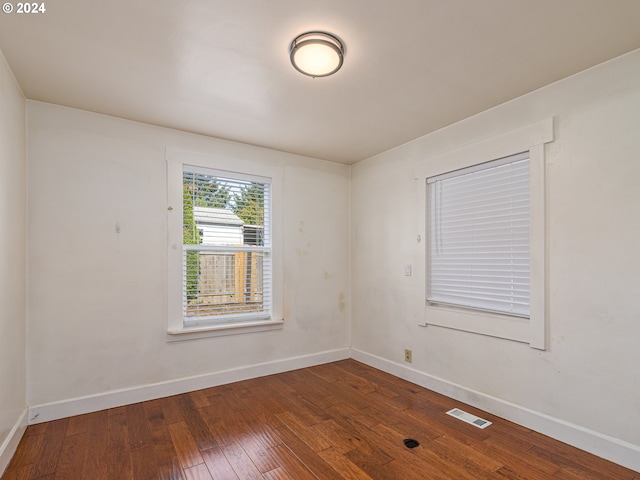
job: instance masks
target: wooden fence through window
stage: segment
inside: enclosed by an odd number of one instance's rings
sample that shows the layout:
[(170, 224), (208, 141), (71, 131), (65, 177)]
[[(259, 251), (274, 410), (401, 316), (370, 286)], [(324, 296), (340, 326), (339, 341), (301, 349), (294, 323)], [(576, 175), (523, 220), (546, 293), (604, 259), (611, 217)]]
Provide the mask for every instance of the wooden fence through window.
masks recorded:
[(194, 317), (210, 316), (261, 311), (263, 307), (263, 252), (199, 252), (198, 294), (197, 298), (189, 301), (187, 307), (187, 315)]

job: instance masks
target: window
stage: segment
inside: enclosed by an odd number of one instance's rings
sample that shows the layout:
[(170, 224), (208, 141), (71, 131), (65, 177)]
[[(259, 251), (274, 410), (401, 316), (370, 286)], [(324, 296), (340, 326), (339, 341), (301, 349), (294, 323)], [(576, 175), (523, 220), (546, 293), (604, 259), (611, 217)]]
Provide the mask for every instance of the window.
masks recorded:
[(167, 341), (179, 341), (202, 337), (255, 332), (282, 328), (282, 169), (260, 163), (180, 151), (167, 150), (168, 304)]
[(203, 325), (242, 320), (268, 319), (271, 315), (271, 226), (270, 218), (271, 190), (270, 179), (223, 172), (184, 165), (183, 169), (183, 265), (182, 312), (185, 326)]
[(433, 304), (445, 304), (529, 318), (530, 284), (529, 276), (530, 250), (529, 154), (525, 153), (428, 178), (428, 257), (427, 300)]
[(426, 269), (423, 277), (426, 300), (424, 324), (453, 329), (527, 343), (533, 348), (546, 349), (545, 252), (545, 145), (553, 141), (553, 117), (426, 159), (417, 165), (417, 178), (422, 186), (418, 189), (423, 207), (420, 213), (420, 232), (425, 232), (426, 246), (423, 251)]

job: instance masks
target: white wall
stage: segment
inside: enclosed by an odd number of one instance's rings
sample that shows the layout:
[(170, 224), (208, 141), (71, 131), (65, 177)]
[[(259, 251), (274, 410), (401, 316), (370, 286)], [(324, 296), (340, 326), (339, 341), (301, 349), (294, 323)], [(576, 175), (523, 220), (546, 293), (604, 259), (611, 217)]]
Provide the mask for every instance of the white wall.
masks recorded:
[[(389, 365), (407, 366), (403, 361), (404, 348), (413, 349), (413, 371), (478, 393), (467, 396), (470, 403), (492, 398), (594, 431), (600, 435), (631, 444), (639, 469), (640, 435), (640, 254), (640, 51), (636, 51), (357, 164), (352, 170), (352, 343), (354, 348)], [(525, 344), (433, 326), (419, 327), (424, 321), (424, 285), (425, 259), (424, 242), (417, 243), (424, 206), (418, 192), (417, 172), (442, 153), (552, 117), (555, 117), (555, 141), (546, 146), (546, 184), (548, 350), (539, 352)], [(414, 265), (414, 276), (402, 276), (405, 263)]]
[(26, 140), (25, 99), (3, 57), (0, 52), (0, 475), (11, 456), (24, 427), (22, 419), (26, 410), (26, 357), (25, 353), (26, 309)]
[[(29, 405), (34, 406), (163, 382), (342, 349), (349, 347), (349, 271), (348, 267), (349, 167), (128, 121), (49, 104), (27, 102), (29, 138), (28, 256), (29, 260)], [(166, 292), (167, 281), (166, 182), (165, 147), (278, 166), (284, 170), (284, 297), (285, 324), (282, 330), (167, 343), (165, 337), (167, 321)], [(120, 234), (115, 233), (116, 223), (120, 224)]]
[[(640, 214), (640, 160), (640, 52), (635, 52), (362, 162), (353, 168), (350, 183), (349, 167), (36, 102), (27, 102), (29, 140), (28, 249), (29, 332), (28, 343), (28, 405), (35, 406), (178, 379), (334, 351), (351, 345), (360, 352), (401, 367), (404, 347), (413, 349), (413, 371), (552, 417), (640, 447), (640, 348), (640, 303), (636, 300), (640, 277)], [(424, 244), (416, 241), (422, 208), (417, 193), (416, 172), (437, 155), (552, 116), (556, 118), (555, 141), (547, 146), (548, 351), (541, 352), (520, 343), (436, 327), (418, 327), (424, 320)], [(279, 166), (284, 169), (285, 325), (283, 330), (170, 343), (165, 342), (166, 308), (165, 147), (222, 155)], [(5, 173), (24, 175), (24, 131), (20, 125), (25, 103), (4, 65), (0, 116), (2, 193), (13, 192), (10, 209), (2, 196), (2, 261), (13, 265), (1, 271), (2, 308), (0, 347), (0, 435), (13, 425), (25, 403), (21, 389), (24, 385), (24, 301), (23, 256), (25, 234), (3, 228), (24, 221), (24, 182), (7, 181)], [(414, 276), (403, 276), (405, 263), (412, 263)]]

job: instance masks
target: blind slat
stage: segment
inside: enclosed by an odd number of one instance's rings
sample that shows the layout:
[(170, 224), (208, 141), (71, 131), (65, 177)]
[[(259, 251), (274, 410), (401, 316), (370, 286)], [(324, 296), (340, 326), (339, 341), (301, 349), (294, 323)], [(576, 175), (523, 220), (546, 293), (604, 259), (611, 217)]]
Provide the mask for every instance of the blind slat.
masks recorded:
[(529, 228), (529, 162), (526, 154), (519, 154), (510, 161), (504, 159), (467, 170), (462, 170), (427, 180), (429, 197), (429, 228), (427, 299), (434, 303), (443, 303), (525, 316), (529, 315)]
[(271, 281), (272, 277), (270, 215), (270, 180), (259, 177), (244, 176), (200, 168), (185, 166), (183, 178), (183, 313), (185, 324), (193, 325), (234, 321), (250, 318), (269, 318), (271, 310)]

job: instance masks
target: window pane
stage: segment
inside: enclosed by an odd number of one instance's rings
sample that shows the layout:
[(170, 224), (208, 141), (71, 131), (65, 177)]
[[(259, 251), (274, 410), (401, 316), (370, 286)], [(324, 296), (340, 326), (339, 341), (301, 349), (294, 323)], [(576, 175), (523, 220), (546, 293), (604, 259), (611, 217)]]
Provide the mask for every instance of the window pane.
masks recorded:
[(507, 163), (505, 159), (428, 179), (429, 209), (429, 229), (427, 299), (433, 303), (441, 303), (525, 316), (529, 314), (529, 160), (520, 153)]
[[(269, 288), (265, 288), (264, 262), (265, 252), (227, 252), (185, 251), (185, 273), (187, 280), (187, 300), (184, 306), (184, 317), (191, 320), (202, 318), (243, 313), (259, 313), (265, 311), (265, 295), (269, 295)], [(197, 264), (197, 275), (195, 281), (191, 281), (189, 276), (190, 258), (194, 259)], [(190, 295), (190, 291), (197, 291), (196, 295)]]
[(269, 215), (270, 209), (270, 184), (213, 173), (206, 173), (199, 169), (190, 170), (186, 166), (183, 175), (183, 242), (184, 246), (183, 275), (184, 285), (183, 312), (186, 323), (209, 323), (223, 320), (232, 321), (232, 316), (265, 315), (270, 314), (271, 284), (271, 264)]
[(183, 198), (184, 244), (225, 245), (265, 245), (266, 217), (268, 213), (268, 184), (233, 179), (200, 173), (185, 171), (183, 175)]

